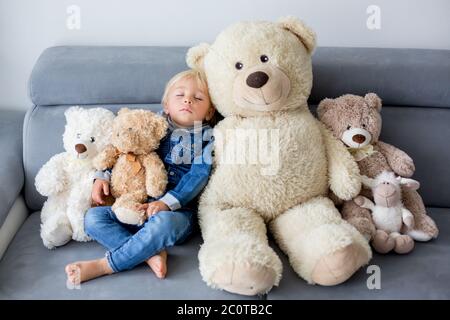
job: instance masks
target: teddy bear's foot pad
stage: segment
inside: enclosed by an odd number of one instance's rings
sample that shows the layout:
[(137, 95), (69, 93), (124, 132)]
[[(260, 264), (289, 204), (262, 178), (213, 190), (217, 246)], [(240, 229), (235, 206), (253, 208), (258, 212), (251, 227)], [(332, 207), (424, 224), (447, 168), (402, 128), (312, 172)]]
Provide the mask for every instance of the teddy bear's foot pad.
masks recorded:
[(314, 283), (325, 286), (333, 286), (344, 282), (348, 279), (368, 260), (367, 253), (362, 246), (355, 243), (353, 243), (339, 250), (321, 258), (316, 265), (312, 274), (312, 279)]
[(394, 251), (399, 254), (406, 254), (412, 251), (414, 247), (414, 241), (410, 236), (406, 235), (402, 235), (395, 238), (395, 246)]
[(223, 265), (216, 271), (211, 281), (217, 286), (229, 292), (244, 295), (251, 296), (268, 292), (274, 285), (276, 280), (276, 274), (274, 270), (270, 268), (261, 266), (253, 266), (249, 264), (242, 264), (230, 262)]

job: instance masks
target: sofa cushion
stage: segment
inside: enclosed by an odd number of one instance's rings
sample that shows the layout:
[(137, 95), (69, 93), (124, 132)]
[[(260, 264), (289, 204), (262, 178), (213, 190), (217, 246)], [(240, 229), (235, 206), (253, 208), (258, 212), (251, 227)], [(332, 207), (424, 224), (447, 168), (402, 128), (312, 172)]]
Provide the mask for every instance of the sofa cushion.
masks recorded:
[[(189, 47), (128, 47), (106, 46), (60, 46), (46, 49), (40, 56), (33, 69), (29, 83), (29, 95), (35, 105), (88, 104), (136, 103), (159, 103), (167, 80), (176, 73), (187, 68), (184, 57)], [(401, 49), (379, 48), (353, 48), (319, 47), (313, 55), (314, 82), (310, 102), (317, 103), (325, 97), (336, 97), (345, 93), (364, 94), (370, 91), (377, 92), (389, 104), (396, 105), (450, 107), (450, 50)]]
[[(65, 122), (64, 111), (71, 106), (59, 106), (55, 107), (39, 106), (35, 106), (27, 112), (24, 125), (24, 154), (23, 158), (25, 174), (25, 199), (27, 206), (33, 210), (40, 210), (46, 198), (40, 195), (37, 191), (34, 184), (36, 175), (39, 169), (54, 155), (64, 151), (62, 137), (64, 130)], [(87, 108), (92, 107), (104, 107), (116, 112), (122, 107), (126, 106), (132, 108), (142, 108), (151, 110), (155, 112), (161, 110), (161, 105), (157, 104), (151, 105), (142, 105), (137, 104), (133, 105), (106, 105), (82, 106)]]
[(31, 215), (24, 224), (9, 247), (0, 263), (0, 299), (146, 299), (212, 299), (216, 300), (239, 299), (244, 297), (209, 288), (202, 280), (199, 272), (197, 255), (201, 239), (198, 233), (179, 246), (172, 247), (168, 251), (168, 273), (166, 279), (160, 280), (151, 272), (148, 266), (144, 265), (139, 266), (132, 270), (97, 279), (81, 284), (80, 289), (67, 289), (64, 268), (66, 264), (74, 261), (99, 258), (104, 257), (105, 249), (95, 242), (81, 243), (73, 241), (64, 246), (51, 251), (44, 247), (39, 235), (39, 223), (40, 215), (38, 211)]
[(450, 50), (409, 49), (391, 48), (349, 48), (321, 47), (316, 50), (313, 56), (313, 68), (314, 80), (312, 93), (310, 99), (310, 103), (317, 103), (326, 97), (334, 98), (347, 93), (362, 95), (368, 92), (375, 92), (383, 99), (385, 104), (395, 105), (414, 106), (450, 107)]
[(34, 66), (29, 83), (29, 94), (32, 101), (35, 105), (84, 104), (133, 103), (160, 103), (165, 84), (173, 75), (187, 68), (185, 61), (186, 47), (124, 47), (96, 46), (61, 46), (46, 49), (41, 55)]
[(25, 113), (21, 111), (10, 111), (0, 110), (0, 148), (1, 152), (0, 169), (0, 227), (2, 226), (7, 215), (23, 186), (24, 180), (22, 157), (22, 130), (24, 115)]
[(267, 299), (273, 300), (286, 299), (396, 299), (450, 299), (450, 270), (448, 266), (450, 259), (450, 209), (428, 208), (429, 215), (434, 218), (440, 229), (440, 236), (435, 240), (424, 243), (417, 243), (413, 251), (409, 254), (404, 256), (393, 253), (385, 255), (375, 254), (369, 265), (379, 266), (381, 271), (381, 290), (375, 289), (369, 290), (367, 286), (367, 280), (374, 272), (367, 273), (367, 266), (363, 267), (345, 283), (333, 287), (313, 286), (300, 279), (289, 265), (287, 257), (277, 250), (282, 258), (284, 268), (283, 275), (279, 287), (275, 288), (267, 295)]

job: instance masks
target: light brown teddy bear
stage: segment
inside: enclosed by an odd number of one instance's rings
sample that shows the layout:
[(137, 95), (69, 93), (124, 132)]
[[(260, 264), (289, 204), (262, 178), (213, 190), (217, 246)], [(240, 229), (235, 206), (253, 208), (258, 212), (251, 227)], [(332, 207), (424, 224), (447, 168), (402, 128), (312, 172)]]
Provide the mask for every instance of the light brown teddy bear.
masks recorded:
[(111, 143), (94, 159), (94, 165), (97, 170), (104, 170), (112, 168), (111, 179), (111, 193), (116, 200), (112, 208), (118, 219), (123, 223), (140, 225), (146, 220), (145, 211), (137, 211), (138, 205), (144, 203), (148, 197), (158, 197), (164, 193), (167, 183), (167, 174), (163, 163), (155, 151), (158, 147), (161, 139), (165, 136), (168, 125), (164, 118), (150, 111), (144, 110), (131, 110), (127, 108), (122, 108), (113, 122), (113, 131)]
[[(335, 99), (324, 99), (319, 105), (317, 110), (319, 119), (332, 131), (335, 136), (343, 141), (353, 155), (358, 164), (361, 174), (373, 179), (384, 171), (391, 171), (399, 176), (408, 178), (414, 174), (415, 168), (413, 161), (405, 152), (389, 144), (378, 140), (380, 134), (382, 121), (380, 113), (382, 106), (381, 100), (375, 93), (368, 93), (364, 97), (348, 94)], [(372, 244), (375, 250), (381, 253), (392, 251), (393, 243), (386, 232), (376, 230), (369, 211), (360, 207), (352, 200), (344, 202), (342, 209), (342, 214), (345, 219), (352, 224), (367, 238), (372, 240)], [(411, 236), (414, 240), (427, 241), (438, 236), (438, 229), (435, 223), (427, 214), (421, 197), (416, 190), (402, 186), (402, 200), (404, 205), (414, 216), (414, 227), (402, 232)], [(364, 188), (360, 194), (372, 199), (372, 193), (368, 188)], [(404, 246), (411, 246), (405, 241)]]

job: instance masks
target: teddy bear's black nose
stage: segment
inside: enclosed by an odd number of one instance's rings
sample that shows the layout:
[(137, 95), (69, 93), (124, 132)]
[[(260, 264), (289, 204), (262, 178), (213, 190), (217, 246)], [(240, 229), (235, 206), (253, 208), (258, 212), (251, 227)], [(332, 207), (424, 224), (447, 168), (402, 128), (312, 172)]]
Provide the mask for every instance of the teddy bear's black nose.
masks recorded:
[(365, 136), (360, 134), (357, 134), (352, 137), (352, 139), (353, 141), (360, 144), (365, 142), (366, 138)]
[(260, 88), (264, 86), (268, 81), (269, 80), (269, 76), (266, 73), (259, 71), (252, 73), (247, 77), (246, 81), (247, 85), (253, 88)]
[(83, 144), (76, 144), (75, 147), (76, 152), (80, 154), (86, 152), (87, 150), (86, 146)]

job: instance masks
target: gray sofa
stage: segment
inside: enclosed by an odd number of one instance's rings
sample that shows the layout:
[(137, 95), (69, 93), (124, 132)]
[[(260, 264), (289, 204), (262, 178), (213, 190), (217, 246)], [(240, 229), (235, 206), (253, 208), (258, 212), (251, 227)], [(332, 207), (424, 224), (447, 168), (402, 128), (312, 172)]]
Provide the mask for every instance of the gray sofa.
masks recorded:
[[(102, 257), (105, 250), (95, 242), (85, 243), (72, 242), (51, 252), (43, 246), (39, 234), (39, 212), (45, 199), (38, 194), (34, 186), (34, 179), (39, 168), (54, 154), (63, 151), (62, 136), (64, 125), (64, 111), (71, 105), (103, 106), (116, 111), (122, 106), (141, 107), (157, 110), (165, 83), (173, 74), (186, 68), (184, 58), (187, 48), (180, 47), (49, 47), (39, 58), (30, 77), (29, 88), (32, 106), (27, 113), (0, 111), (0, 148), (2, 156), (0, 164), (0, 252), (0, 299), (289, 299), (450, 299), (450, 147), (450, 51), (401, 49), (318, 48), (313, 58), (314, 86), (310, 101), (312, 108), (322, 99), (348, 93), (363, 94), (370, 91), (378, 93), (384, 101), (382, 139), (407, 151), (415, 160), (417, 171), (415, 177), (422, 183), (420, 191), (428, 208), (428, 212), (436, 221), (440, 228), (440, 236), (434, 241), (418, 244), (411, 254), (404, 256), (390, 254), (382, 256), (375, 254), (371, 263), (381, 267), (381, 289), (369, 290), (367, 286), (368, 274), (365, 267), (344, 284), (334, 287), (310, 286), (295, 275), (286, 258), (277, 248), (285, 266), (281, 284), (266, 295), (258, 297), (243, 297), (208, 288), (201, 278), (198, 269), (197, 253), (202, 240), (198, 231), (185, 244), (169, 249), (169, 272), (166, 280), (159, 280), (144, 266), (123, 273), (101, 278), (82, 284), (80, 289), (70, 290), (66, 288), (64, 265), (75, 260)], [(23, 148), (21, 137), (23, 131)]]

